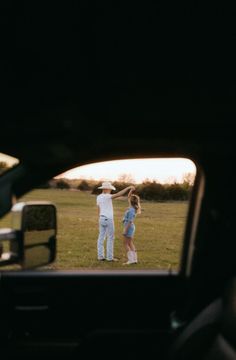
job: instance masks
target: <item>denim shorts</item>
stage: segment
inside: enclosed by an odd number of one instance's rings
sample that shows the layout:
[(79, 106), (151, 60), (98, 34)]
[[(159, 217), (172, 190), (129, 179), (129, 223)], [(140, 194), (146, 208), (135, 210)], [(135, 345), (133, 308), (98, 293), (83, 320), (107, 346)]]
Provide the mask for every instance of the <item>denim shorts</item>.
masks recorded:
[[(135, 232), (135, 225), (132, 223), (129, 227), (127, 232), (125, 233), (124, 231), (123, 234), (124, 236), (129, 237), (133, 237)], [(128, 226), (127, 225), (127, 223), (124, 223), (124, 227)], [(124, 230), (125, 232), (125, 227)]]

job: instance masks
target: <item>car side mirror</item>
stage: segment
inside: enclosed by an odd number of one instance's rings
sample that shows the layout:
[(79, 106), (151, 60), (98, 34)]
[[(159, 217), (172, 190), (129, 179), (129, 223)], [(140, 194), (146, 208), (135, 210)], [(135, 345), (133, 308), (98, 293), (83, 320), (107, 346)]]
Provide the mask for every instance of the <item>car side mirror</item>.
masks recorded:
[(54, 261), (56, 256), (56, 240), (57, 230), (56, 209), (55, 205), (49, 202), (21, 202), (15, 204), (12, 208), (12, 229), (0, 229), (0, 242), (9, 241), (8, 251), (4, 253), (4, 247), (0, 260), (0, 266), (12, 264), (20, 264), (23, 269), (28, 269), (46, 265)]

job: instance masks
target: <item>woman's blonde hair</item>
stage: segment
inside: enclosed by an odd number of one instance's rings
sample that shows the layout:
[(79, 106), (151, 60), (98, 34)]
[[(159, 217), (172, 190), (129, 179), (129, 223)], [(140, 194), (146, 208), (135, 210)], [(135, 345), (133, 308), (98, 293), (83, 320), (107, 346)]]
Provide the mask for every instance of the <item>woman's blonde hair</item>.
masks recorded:
[(135, 210), (137, 214), (140, 214), (141, 212), (141, 208), (140, 199), (138, 195), (131, 194), (130, 199), (130, 203), (132, 207), (134, 207)]

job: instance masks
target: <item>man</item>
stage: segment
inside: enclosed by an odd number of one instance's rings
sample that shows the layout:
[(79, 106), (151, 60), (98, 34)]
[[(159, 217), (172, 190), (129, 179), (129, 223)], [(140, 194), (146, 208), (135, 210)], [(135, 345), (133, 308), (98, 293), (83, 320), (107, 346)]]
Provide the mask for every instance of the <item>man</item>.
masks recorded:
[[(113, 257), (114, 237), (114, 228), (113, 211), (113, 207), (112, 200), (119, 197), (123, 196), (127, 192), (132, 189), (135, 190), (135, 186), (129, 186), (115, 194), (111, 194), (111, 190), (116, 190), (114, 186), (109, 182), (103, 182), (99, 189), (102, 189), (102, 193), (97, 197), (97, 201), (99, 220), (99, 234), (97, 242), (97, 256), (99, 261), (105, 261), (103, 260), (112, 261), (118, 261)], [(104, 252), (104, 241), (107, 236), (107, 247), (106, 258)]]

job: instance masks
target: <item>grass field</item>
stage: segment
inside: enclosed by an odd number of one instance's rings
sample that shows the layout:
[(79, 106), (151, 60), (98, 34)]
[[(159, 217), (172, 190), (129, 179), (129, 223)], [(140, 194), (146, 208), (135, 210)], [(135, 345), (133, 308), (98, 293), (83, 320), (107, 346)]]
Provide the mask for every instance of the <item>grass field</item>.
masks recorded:
[[(171, 265), (172, 269), (178, 269), (179, 260), (182, 248), (182, 242), (188, 207), (188, 202), (174, 202), (168, 203), (142, 202), (143, 213), (138, 215), (135, 221), (136, 226), (135, 243), (138, 253), (139, 262), (137, 265), (127, 266), (122, 265), (125, 260), (125, 252), (123, 248), (122, 237), (122, 220), (123, 214), (128, 205), (127, 199), (113, 200), (116, 232), (114, 251), (116, 257), (120, 259), (118, 263), (98, 262), (96, 259), (96, 244), (98, 232), (96, 198), (94, 195), (84, 192), (64, 190), (49, 189), (47, 190), (35, 190), (25, 196), (19, 200), (46, 200), (51, 201), (57, 206), (58, 222), (58, 242), (57, 259), (55, 263), (47, 267), (53, 269), (125, 269), (129, 268), (136, 269), (168, 269)], [(0, 227), (10, 227), (10, 214), (0, 220)]]

